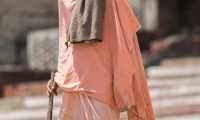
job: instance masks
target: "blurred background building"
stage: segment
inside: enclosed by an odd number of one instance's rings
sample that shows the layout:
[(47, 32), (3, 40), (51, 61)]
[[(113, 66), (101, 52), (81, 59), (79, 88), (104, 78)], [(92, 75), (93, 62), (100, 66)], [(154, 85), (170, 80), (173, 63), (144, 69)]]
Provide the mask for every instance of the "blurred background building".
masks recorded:
[[(200, 120), (200, 15), (200, 0), (128, 0), (142, 27), (138, 32), (138, 37), (149, 86), (156, 118), (156, 120)], [(43, 120), (46, 115), (47, 106), (46, 87), (46, 83), (50, 76), (50, 70), (56, 70), (58, 50), (58, 9), (57, 0), (35, 0), (31, 1), (25, 0), (1, 0), (0, 3), (0, 98), (0, 120)], [(58, 115), (61, 96), (57, 96), (55, 101), (54, 118)], [(122, 120), (127, 120), (123, 113)]]

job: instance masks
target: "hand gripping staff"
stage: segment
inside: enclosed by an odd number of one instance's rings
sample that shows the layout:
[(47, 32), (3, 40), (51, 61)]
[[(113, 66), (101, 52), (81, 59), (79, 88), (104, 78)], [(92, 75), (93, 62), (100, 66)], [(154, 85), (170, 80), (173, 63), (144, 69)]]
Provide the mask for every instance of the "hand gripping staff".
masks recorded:
[[(54, 92), (51, 90), (49, 97), (48, 109), (47, 116), (47, 120), (52, 120), (53, 104), (53, 100)], [(52, 71), (51, 74), (51, 80), (50, 78), (51, 84), (50, 82), (50, 87), (52, 90), (52, 86), (54, 82), (54, 79), (55, 71)]]

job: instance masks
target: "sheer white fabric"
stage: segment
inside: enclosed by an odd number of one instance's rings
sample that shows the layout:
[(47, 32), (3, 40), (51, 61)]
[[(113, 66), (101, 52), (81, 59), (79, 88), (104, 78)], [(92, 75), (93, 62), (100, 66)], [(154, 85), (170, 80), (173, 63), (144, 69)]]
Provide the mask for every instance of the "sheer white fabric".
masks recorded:
[(62, 104), (58, 120), (119, 120), (120, 118), (120, 113), (116, 111), (115, 111), (106, 104), (95, 99), (87, 96), (78, 92), (73, 92), (69, 93), (63, 92), (62, 100)]

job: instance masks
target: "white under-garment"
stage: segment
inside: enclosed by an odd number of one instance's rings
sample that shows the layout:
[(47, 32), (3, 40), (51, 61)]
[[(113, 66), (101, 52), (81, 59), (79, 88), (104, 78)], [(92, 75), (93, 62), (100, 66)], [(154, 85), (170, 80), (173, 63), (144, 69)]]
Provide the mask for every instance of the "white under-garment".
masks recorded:
[(115, 111), (106, 104), (95, 99), (87, 96), (81, 93), (77, 92), (73, 92), (69, 93), (63, 92), (61, 109), (60, 112), (58, 120), (119, 120), (120, 118), (120, 113), (116, 111)]

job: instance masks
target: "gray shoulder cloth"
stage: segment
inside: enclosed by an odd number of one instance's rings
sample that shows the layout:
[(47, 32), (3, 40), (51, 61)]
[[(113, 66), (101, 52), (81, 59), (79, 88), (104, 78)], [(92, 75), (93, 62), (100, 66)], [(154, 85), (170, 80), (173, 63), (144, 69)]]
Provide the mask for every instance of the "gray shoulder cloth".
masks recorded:
[(90, 43), (95, 41), (96, 42), (102, 42), (103, 40), (103, 24), (106, 1), (107, 0), (77, 0), (76, 4), (74, 8), (70, 22), (68, 28), (67, 32), (66, 45), (68, 42), (73, 43)]

